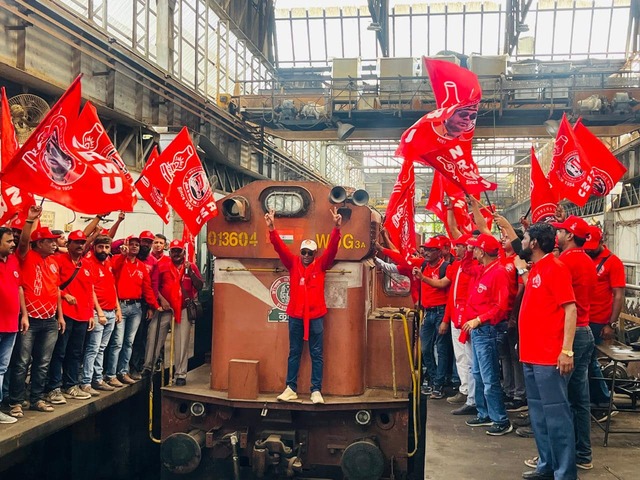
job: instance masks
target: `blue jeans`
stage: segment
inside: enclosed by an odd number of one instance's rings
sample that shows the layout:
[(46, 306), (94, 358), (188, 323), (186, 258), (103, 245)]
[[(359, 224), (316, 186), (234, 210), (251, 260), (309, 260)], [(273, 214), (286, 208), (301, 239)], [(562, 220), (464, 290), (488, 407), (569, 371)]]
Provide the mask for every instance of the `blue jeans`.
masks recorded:
[(131, 357), (133, 341), (141, 321), (141, 303), (137, 302), (132, 304), (121, 303), (122, 321), (116, 325), (109, 343), (106, 354), (107, 358), (105, 373), (105, 377), (113, 377), (116, 373), (120, 375), (125, 374), (129, 372), (129, 361)]
[[(605, 405), (608, 407), (610, 399), (610, 394), (607, 382), (604, 379), (600, 365), (597, 358), (597, 350), (594, 348), (591, 361), (589, 368), (589, 383), (590, 399), (591, 403), (598, 405)], [(600, 345), (603, 341), (601, 336), (601, 332), (605, 325), (601, 324), (590, 323), (590, 327), (594, 338), (595, 345)]]
[(11, 404), (21, 404), (26, 398), (25, 382), (29, 365), (31, 361), (31, 380), (30, 401), (32, 405), (43, 399), (46, 380), (51, 359), (58, 336), (58, 326), (56, 317), (44, 320), (29, 317), (29, 329), (18, 337), (17, 348), (17, 354), (14, 358), (15, 362), (11, 367), (9, 398)]
[[(311, 392), (316, 391), (321, 391), (322, 387), (323, 371), (323, 317), (310, 320), (309, 337), (309, 351), (311, 359)], [(286, 383), (292, 390), (297, 391), (297, 380), (304, 340), (303, 339), (304, 333), (303, 320), (297, 318), (289, 317), (289, 350), (288, 365)]]
[[(452, 344), (450, 335), (439, 335), (438, 331), (444, 315), (444, 305), (424, 309), (424, 317), (422, 327), (420, 333), (422, 357), (425, 368), (429, 379), (435, 389), (440, 389), (444, 385), (447, 372), (451, 362), (452, 356)], [(437, 353), (437, 364), (434, 355), (434, 345)]]
[(537, 365), (523, 364), (531, 425), (535, 435), (535, 440), (539, 455), (536, 471), (542, 474), (553, 474), (555, 480), (577, 480), (577, 474), (573, 420), (568, 398), (567, 384), (569, 380), (568, 376), (561, 376), (556, 366)]
[(478, 418), (484, 419), (488, 418), (497, 425), (503, 426), (508, 424), (509, 420), (505, 409), (502, 388), (500, 382), (500, 369), (498, 357), (497, 332), (495, 326), (484, 324), (472, 330), (471, 334), (473, 355), (472, 373), (475, 381), (475, 399)]
[(96, 317), (95, 326), (93, 330), (87, 333), (81, 383), (83, 385), (88, 385), (92, 383), (101, 381), (103, 376), (103, 365), (104, 353), (112, 334), (115, 324), (115, 310), (102, 310), (107, 319), (106, 325), (101, 325)]
[(14, 332), (12, 333), (0, 333), (0, 402), (2, 401), (3, 395), (4, 376), (5, 376), (11, 357), (17, 334)]
[(78, 374), (82, 361), (82, 355), (86, 333), (88, 326), (88, 321), (79, 321), (66, 316), (65, 319), (66, 326), (64, 334), (59, 334), (53, 353), (49, 369), (49, 377), (46, 391), (50, 391), (54, 389), (62, 387), (68, 389), (78, 384)]
[(594, 340), (590, 327), (577, 327), (573, 343), (574, 359), (574, 369), (570, 377), (568, 385), (568, 396), (573, 416), (576, 444), (576, 463), (590, 463), (592, 459), (591, 438), (590, 440), (591, 428), (589, 386), (589, 370), (594, 348)]

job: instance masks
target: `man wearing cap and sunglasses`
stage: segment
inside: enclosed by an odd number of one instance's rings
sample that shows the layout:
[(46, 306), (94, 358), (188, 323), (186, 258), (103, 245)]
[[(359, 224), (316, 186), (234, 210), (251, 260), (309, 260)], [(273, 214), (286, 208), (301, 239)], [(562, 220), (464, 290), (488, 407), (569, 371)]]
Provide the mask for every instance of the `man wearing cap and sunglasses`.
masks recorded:
[(317, 243), (311, 239), (303, 240), (300, 246), (300, 256), (296, 256), (286, 246), (276, 230), (274, 224), (275, 212), (272, 210), (265, 214), (265, 220), (270, 233), (270, 240), (283, 265), (290, 273), (290, 299), (287, 309), (289, 332), (289, 350), (286, 389), (276, 398), (281, 401), (292, 401), (297, 399), (297, 379), (303, 346), (303, 342), (308, 340), (311, 360), (311, 401), (315, 404), (325, 403), (321, 393), (323, 373), (323, 319), (327, 312), (324, 296), (325, 273), (332, 265), (338, 250), (342, 217), (334, 206), (331, 212), (335, 227), (331, 232), (326, 250), (317, 257)]
[(116, 279), (116, 286), (122, 314), (122, 322), (117, 322), (106, 351), (105, 374), (105, 382), (114, 387), (119, 388), (126, 384), (132, 384), (136, 382), (129, 376), (129, 363), (131, 356), (133, 342), (142, 317), (141, 303), (143, 298), (150, 307), (147, 313), (148, 319), (153, 315), (153, 311), (160, 308), (152, 288), (149, 274), (147, 268), (137, 257), (140, 247), (140, 239), (136, 236), (129, 236), (120, 248), (121, 254), (113, 257), (112, 263)]
[(173, 338), (175, 349), (175, 386), (186, 386), (188, 359), (188, 352), (192, 322), (187, 313), (187, 302), (196, 298), (203, 285), (202, 277), (197, 265), (193, 264), (186, 260), (184, 243), (180, 240), (174, 239), (169, 245), (169, 257), (161, 260), (158, 265), (159, 277), (159, 299), (162, 309), (156, 317), (152, 319), (148, 327), (144, 365), (142, 372), (143, 376), (147, 376), (152, 370), (165, 343), (172, 317), (175, 318)]
[(473, 358), (472, 372), (475, 382), (475, 396), (477, 417), (466, 422), (469, 427), (488, 426), (486, 434), (496, 436), (507, 434), (513, 429), (506, 412), (500, 380), (500, 370), (497, 341), (497, 330), (496, 326), (506, 321), (509, 297), (509, 275), (498, 258), (500, 247), (499, 241), (491, 235), (483, 233), (476, 238), (471, 238), (466, 242), (473, 250), (473, 257), (478, 263), (474, 264), (468, 254), (462, 260), (462, 269), (471, 276), (465, 312), (466, 321), (462, 326), (463, 331), (471, 334)]
[(79, 229), (68, 234), (67, 253), (59, 253), (55, 258), (59, 271), (62, 302), (62, 309), (66, 326), (64, 334), (59, 335), (50, 365), (47, 389), (48, 393), (47, 400), (54, 405), (67, 403), (66, 398), (81, 400), (91, 399), (91, 394), (80, 389), (78, 374), (83, 356), (84, 344), (87, 332), (93, 330), (94, 326), (93, 312), (95, 307), (99, 318), (104, 318), (104, 314), (98, 303), (94, 290), (94, 278), (88, 261), (82, 259), (87, 239), (86, 235)]
[(65, 333), (65, 323), (62, 312), (60, 292), (58, 288), (59, 278), (58, 267), (53, 257), (56, 251), (56, 236), (46, 227), (40, 227), (32, 231), (34, 222), (39, 219), (42, 213), (42, 207), (31, 206), (18, 244), (17, 255), (21, 265), (24, 292), (29, 322), (29, 329), (19, 336), (13, 363), (11, 369), (9, 397), (12, 416), (23, 417), (22, 409), (26, 398), (26, 387), (25, 382), (28, 368), (31, 361), (31, 382), (30, 399), (31, 409), (43, 412), (53, 412), (53, 407), (44, 400), (44, 390), (51, 359), (58, 336), (58, 331)]

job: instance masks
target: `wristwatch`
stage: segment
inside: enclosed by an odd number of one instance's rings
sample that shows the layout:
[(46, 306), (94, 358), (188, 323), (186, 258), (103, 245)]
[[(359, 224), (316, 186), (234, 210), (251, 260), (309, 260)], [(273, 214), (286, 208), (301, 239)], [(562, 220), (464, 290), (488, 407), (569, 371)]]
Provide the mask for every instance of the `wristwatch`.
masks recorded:
[(561, 352), (562, 353), (571, 358), (574, 356), (574, 352), (570, 350), (568, 350), (562, 349)]
[(529, 272), (528, 271), (527, 269), (522, 269), (518, 268), (517, 271), (518, 275), (521, 276)]

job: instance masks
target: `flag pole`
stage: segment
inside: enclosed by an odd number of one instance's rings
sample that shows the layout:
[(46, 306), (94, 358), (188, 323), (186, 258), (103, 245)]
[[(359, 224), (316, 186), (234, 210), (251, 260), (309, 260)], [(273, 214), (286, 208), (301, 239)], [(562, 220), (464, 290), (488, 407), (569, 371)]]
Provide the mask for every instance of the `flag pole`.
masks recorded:
[(496, 213), (495, 212), (492, 205), (490, 200), (489, 198), (486, 190), (483, 191), (483, 192), (488, 203), (488, 207), (492, 214)]
[(44, 203), (45, 199), (43, 196), (40, 202), (40, 205), (38, 206), (42, 207)]
[(529, 215), (531, 212), (531, 207), (529, 207), (529, 208), (523, 217), (524, 218), (526, 219)]

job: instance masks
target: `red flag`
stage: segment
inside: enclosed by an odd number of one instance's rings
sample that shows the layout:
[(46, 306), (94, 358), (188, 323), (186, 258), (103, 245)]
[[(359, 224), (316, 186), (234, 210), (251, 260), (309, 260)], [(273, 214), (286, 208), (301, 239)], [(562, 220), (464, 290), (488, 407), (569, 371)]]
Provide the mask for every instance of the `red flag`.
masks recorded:
[(532, 223), (536, 223), (540, 221), (548, 221), (549, 218), (554, 218), (558, 200), (542, 170), (535, 154), (533, 146), (531, 149), (531, 203)]
[(590, 173), (591, 165), (583, 149), (578, 142), (565, 114), (563, 116), (555, 142), (552, 161), (548, 177), (550, 183), (554, 190), (558, 192), (558, 197), (567, 199), (579, 206), (584, 206), (588, 200), (593, 187), (593, 178)]
[(169, 205), (163, 193), (149, 181), (147, 175), (150, 170), (159, 169), (158, 152), (157, 147), (154, 147), (142, 171), (138, 180), (134, 185), (140, 194), (160, 217), (166, 225), (169, 223), (170, 214)]
[(481, 99), (482, 94), (477, 75), (469, 70), (461, 67), (451, 62), (440, 60), (436, 60), (423, 57), (423, 61), (429, 76), (436, 101), (438, 109), (454, 106), (458, 108), (463, 105), (470, 105), (479, 103)]
[[(30, 206), (35, 205), (35, 201), (33, 195), (27, 191), (11, 185), (3, 180), (0, 184), (0, 225), (4, 225), (13, 218), (19, 215), (26, 217)], [(15, 134), (15, 130), (11, 118), (11, 113), (6, 94), (5, 87), (1, 88), (1, 107), (0, 140), (1, 149), (0, 156), (0, 169), (2, 169), (13, 157), (19, 146)]]
[(176, 211), (193, 234), (197, 234), (208, 220), (216, 216), (218, 212), (206, 174), (185, 126), (171, 143), (164, 149), (158, 160), (160, 168), (148, 171), (145, 175), (153, 185), (166, 195), (167, 201)]
[(593, 188), (592, 193), (599, 196), (604, 196), (608, 194), (614, 186), (624, 175), (627, 170), (625, 166), (621, 164), (606, 146), (591, 132), (579, 120), (574, 127), (575, 137), (585, 153), (592, 168), (591, 173), (591, 177), (593, 177)]
[(100, 156), (110, 160), (121, 171), (123, 178), (124, 190), (133, 197), (132, 207), (137, 202), (137, 198), (134, 186), (134, 181), (128, 169), (110, 139), (98, 117), (96, 109), (91, 103), (87, 102), (81, 113), (78, 121), (84, 133), (78, 139), (84, 148), (94, 152)]
[(94, 120), (89, 113), (78, 116), (81, 99), (80, 75), (48, 113), (2, 172), (2, 179), (16, 186), (25, 188), (34, 193), (63, 205), (77, 212), (96, 214), (114, 210), (132, 211), (135, 200), (128, 191), (131, 187), (121, 172), (111, 160), (84, 146), (83, 137), (94, 129)]
[(389, 200), (384, 226), (389, 234), (390, 239), (399, 249), (405, 259), (412, 255), (416, 249), (414, 204), (415, 194), (415, 175), (413, 162), (408, 160), (404, 160), (400, 171)]
[(183, 231), (182, 241), (185, 247), (185, 252), (187, 261), (191, 263), (195, 263), (195, 239), (188, 229), (185, 224)]

